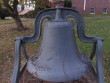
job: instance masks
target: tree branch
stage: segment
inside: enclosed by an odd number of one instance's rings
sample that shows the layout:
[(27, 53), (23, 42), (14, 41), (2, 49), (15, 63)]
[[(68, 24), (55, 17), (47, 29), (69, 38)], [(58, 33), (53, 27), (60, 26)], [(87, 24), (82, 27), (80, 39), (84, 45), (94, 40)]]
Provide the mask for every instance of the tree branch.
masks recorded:
[(12, 13), (14, 13), (14, 12), (13, 8), (9, 5), (9, 0), (3, 0), (4, 4), (7, 9), (10, 9), (8, 10)]
[(13, 8), (15, 11), (16, 13), (17, 11), (18, 0), (14, 0), (13, 3)]

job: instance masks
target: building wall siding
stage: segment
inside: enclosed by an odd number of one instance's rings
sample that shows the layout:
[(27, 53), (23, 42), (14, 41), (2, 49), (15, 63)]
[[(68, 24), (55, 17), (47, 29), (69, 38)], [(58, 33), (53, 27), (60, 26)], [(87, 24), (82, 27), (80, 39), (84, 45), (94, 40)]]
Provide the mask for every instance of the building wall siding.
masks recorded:
[(110, 14), (110, 0), (86, 0), (86, 6), (84, 11), (84, 0), (72, 0), (72, 7), (76, 7), (76, 8), (80, 13), (85, 14), (90, 14), (90, 12), (91, 8), (95, 8), (95, 14), (103, 14), (103, 9), (106, 8), (108, 9), (108, 14)]

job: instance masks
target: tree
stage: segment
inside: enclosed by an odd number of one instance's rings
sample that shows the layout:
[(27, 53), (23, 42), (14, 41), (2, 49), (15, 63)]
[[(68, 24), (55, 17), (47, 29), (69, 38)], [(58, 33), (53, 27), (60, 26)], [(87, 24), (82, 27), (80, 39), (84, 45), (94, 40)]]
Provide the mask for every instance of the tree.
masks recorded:
[(49, 0), (33, 0), (35, 1), (35, 5), (36, 7), (34, 8), (39, 9), (43, 9), (49, 7)]
[(65, 0), (64, 6), (67, 7), (71, 7), (72, 5), (71, 0)]
[(6, 19), (4, 18), (10, 15), (10, 14), (8, 10), (4, 7), (3, 2), (4, 1), (0, 0), (0, 19)]
[(2, 7), (0, 2), (0, 4), (0, 10)]
[(3, 4), (2, 0), (0, 0), (0, 10), (2, 7), (2, 2)]
[(10, 16), (14, 19), (18, 29), (20, 30), (24, 30), (25, 29), (19, 16), (19, 14), (17, 10), (17, 6), (19, 2), (17, 1), (19, 0), (2, 0), (5, 7), (9, 10), (10, 14)]

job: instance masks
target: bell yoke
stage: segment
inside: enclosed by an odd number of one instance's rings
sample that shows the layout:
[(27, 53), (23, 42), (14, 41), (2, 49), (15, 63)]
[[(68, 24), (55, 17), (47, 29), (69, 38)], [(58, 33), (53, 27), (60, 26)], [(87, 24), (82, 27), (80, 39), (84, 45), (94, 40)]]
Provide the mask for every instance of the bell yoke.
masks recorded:
[[(19, 83), (19, 80), (21, 76), (25, 69), (26, 69), (34, 76), (42, 80), (54, 82), (67, 82), (80, 79), (82, 77), (86, 75), (91, 71), (95, 74), (93, 75), (97, 75), (97, 79), (98, 83), (104, 83), (103, 67), (102, 62), (102, 57), (103, 53), (102, 48), (102, 43), (103, 39), (99, 37), (91, 36), (86, 36), (84, 32), (84, 22), (83, 18), (79, 12), (78, 11), (71, 8), (64, 8), (58, 5), (54, 8), (46, 9), (42, 11), (36, 16), (35, 23), (34, 34), (33, 36), (29, 36), (19, 37), (16, 39), (15, 52), (15, 60), (14, 69), (12, 77), (12, 83)], [(77, 24), (77, 31), (79, 39), (83, 42), (89, 43), (93, 43), (93, 49), (91, 54), (90, 57), (85, 56), (84, 54), (80, 52), (77, 46), (76, 39), (75, 40), (74, 23), (71, 21), (66, 20), (69, 18), (73, 18), (76, 20)], [(34, 56), (29, 57), (27, 54), (25, 46), (25, 43), (35, 42), (39, 39), (41, 32), (41, 27), (42, 21), (46, 18), (51, 19), (51, 20), (45, 23), (44, 26), (43, 34), (43, 38), (40, 49), (39, 50)], [(21, 47), (27, 60), (26, 64), (24, 66), (20, 72), (20, 61), (21, 63), (20, 57), (20, 53)], [(93, 59), (95, 54), (96, 54), (97, 70), (96, 71), (92, 64), (92, 59)]]

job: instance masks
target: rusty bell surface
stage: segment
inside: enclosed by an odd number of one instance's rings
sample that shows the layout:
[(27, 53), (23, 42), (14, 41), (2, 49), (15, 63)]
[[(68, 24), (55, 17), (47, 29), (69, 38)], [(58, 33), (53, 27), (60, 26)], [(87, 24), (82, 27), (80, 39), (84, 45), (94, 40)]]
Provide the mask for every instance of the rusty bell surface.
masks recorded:
[(55, 82), (63, 82), (75, 80), (80, 78), (85, 75), (89, 72), (89, 68), (90, 64), (88, 63), (91, 63), (89, 59), (84, 57), (78, 50), (74, 33), (74, 29), (73, 26), (74, 26), (73, 22), (69, 21), (67, 21), (62, 18), (61, 11), (60, 9), (57, 9), (56, 14), (56, 18), (53, 20), (45, 23), (44, 27), (43, 38), (40, 50), (36, 55), (29, 58), (27, 67), (28, 71), (34, 75), (36, 77), (40, 79)]

